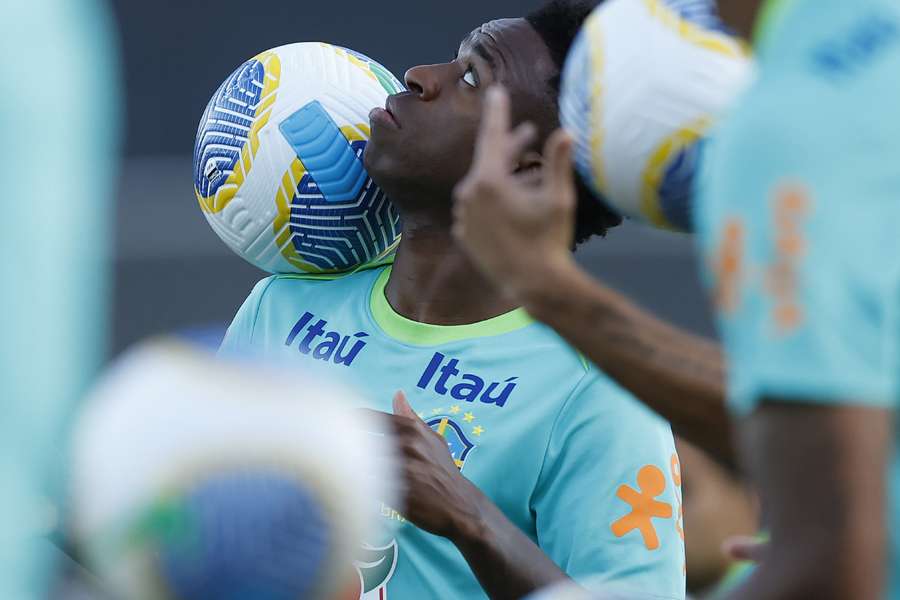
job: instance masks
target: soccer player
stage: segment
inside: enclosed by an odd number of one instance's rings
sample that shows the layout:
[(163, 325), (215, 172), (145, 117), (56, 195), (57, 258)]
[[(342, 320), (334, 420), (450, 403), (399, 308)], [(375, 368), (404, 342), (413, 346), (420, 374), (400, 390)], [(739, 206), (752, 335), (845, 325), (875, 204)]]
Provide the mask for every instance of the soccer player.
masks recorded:
[(0, 68), (0, 123), (6, 139), (0, 154), (0, 179), (3, 189), (0, 229), (0, 311), (3, 333), (0, 343), (0, 490), (0, 598), (26, 600), (48, 597), (50, 573), (59, 554), (44, 537), (55, 527), (54, 516), (62, 485), (63, 433), (75, 404), (102, 362), (106, 332), (109, 233), (119, 122), (116, 53), (107, 3), (96, 0), (47, 0), (2, 3), (0, 46), (4, 59)]
[[(756, 37), (760, 76), (719, 129), (706, 153), (699, 191), (699, 237), (721, 323), (729, 371), (729, 394), (744, 463), (760, 491), (772, 542), (762, 548), (760, 568), (730, 598), (900, 598), (898, 464), (893, 422), (898, 401), (900, 288), (897, 263), (900, 241), (895, 229), (900, 203), (900, 7), (891, 0), (769, 2), (721, 1), (724, 20), (749, 38), (757, 11), (762, 15)], [(559, 236), (571, 219), (572, 181), (559, 177), (538, 187), (521, 185), (494, 166), (492, 155), (516, 156), (524, 139), (508, 133), (502, 91), (488, 102), (478, 160), (459, 191), (456, 233), (480, 264), (533, 314), (550, 324), (645, 401), (696, 434), (709, 419), (698, 415), (707, 407), (718, 415), (723, 402), (718, 349), (653, 320), (579, 272), (564, 252), (567, 239)], [(562, 163), (569, 159), (569, 142), (562, 135), (556, 147)], [(663, 399), (669, 388), (682, 405)], [(714, 448), (711, 438), (700, 433), (694, 437)], [(609, 350), (609, 338), (619, 340), (621, 350)], [(890, 554), (886, 551), (888, 531), (894, 539)], [(697, 390), (699, 403), (683, 391)]]
[[(403, 507), (383, 507), (383, 514), (397, 524), (396, 539), (369, 541), (359, 568), (364, 598), (517, 598), (553, 581), (590, 578), (626, 590), (644, 590), (663, 600), (684, 598), (684, 557), (674, 443), (669, 426), (593, 367), (548, 328), (533, 321), (515, 301), (478, 271), (452, 237), (452, 192), (471, 164), (486, 87), (500, 81), (512, 91), (514, 118), (534, 122), (539, 142), (559, 126), (557, 99), (560, 68), (567, 49), (591, 5), (557, 1), (526, 18), (495, 20), (471, 32), (449, 63), (414, 67), (405, 75), (409, 91), (392, 97), (371, 115), (372, 133), (365, 155), (366, 168), (402, 213), (403, 237), (393, 266), (359, 272), (334, 281), (307, 281), (288, 276), (272, 276), (257, 284), (230, 326), (223, 349), (251, 347), (286, 355), (301, 365), (321, 365), (335, 376), (357, 381), (396, 438), (405, 458), (406, 500)], [(620, 222), (585, 194), (571, 231), (579, 242)], [(535, 176), (545, 160), (537, 143), (508, 169), (521, 177)]]

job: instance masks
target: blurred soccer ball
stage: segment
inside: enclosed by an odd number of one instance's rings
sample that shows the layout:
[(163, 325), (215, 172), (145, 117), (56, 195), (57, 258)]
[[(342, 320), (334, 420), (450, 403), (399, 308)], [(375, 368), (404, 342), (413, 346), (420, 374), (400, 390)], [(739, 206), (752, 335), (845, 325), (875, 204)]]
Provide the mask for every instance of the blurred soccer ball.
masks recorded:
[(88, 400), (75, 432), (72, 469), (72, 530), (75, 541), (101, 579), (117, 597), (141, 600), (335, 600), (358, 590), (358, 576), (353, 563), (363, 539), (379, 534), (381, 501), (395, 506), (393, 451), (384, 438), (366, 432), (376, 430), (350, 407), (356, 399), (349, 391), (306, 377), (302, 382), (274, 371), (262, 371), (239, 362), (223, 363), (186, 348), (155, 343), (131, 352), (106, 375)]
[(571, 49), (564, 69), (560, 104), (562, 123), (574, 137), (576, 169), (600, 197), (617, 213), (661, 228), (691, 231), (691, 194), (703, 137), (748, 81), (752, 62), (739, 40), (723, 31), (712, 11), (712, 2), (700, 0), (608, 0), (592, 13)]
[(368, 115), (372, 108), (384, 105), (387, 95), (402, 91), (403, 85), (381, 65), (351, 50), (323, 43), (295, 43), (263, 52), (238, 68), (214, 94), (200, 122), (194, 152), (194, 187), (201, 209), (214, 230), (231, 249), (257, 267), (273, 273), (342, 273), (377, 262), (392, 253), (399, 240), (399, 217), (389, 201), (368, 176), (361, 158), (370, 133)]

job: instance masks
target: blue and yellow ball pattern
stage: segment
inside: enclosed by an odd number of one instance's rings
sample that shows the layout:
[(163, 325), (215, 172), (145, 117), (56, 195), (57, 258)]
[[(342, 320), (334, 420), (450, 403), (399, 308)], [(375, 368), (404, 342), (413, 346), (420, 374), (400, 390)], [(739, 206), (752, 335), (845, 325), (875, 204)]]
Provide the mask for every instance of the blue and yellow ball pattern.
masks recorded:
[(619, 214), (659, 228), (686, 232), (692, 230), (692, 195), (703, 143), (713, 126), (749, 79), (751, 60), (747, 48), (720, 24), (713, 0), (608, 0), (593, 11), (569, 52), (563, 74), (559, 119), (574, 137), (574, 166), (602, 202)]
[(387, 95), (403, 91), (403, 85), (380, 64), (355, 51), (323, 43), (297, 43), (265, 51), (242, 65), (217, 89), (200, 122), (194, 152), (194, 183), (196, 199), (211, 226), (224, 242), (245, 259), (266, 271), (321, 276), (335, 276), (389, 261), (400, 239), (400, 220), (395, 208), (365, 171), (362, 157), (369, 136), (368, 113), (375, 106), (383, 106)]
[(266, 52), (243, 64), (218, 89), (208, 105), (201, 121), (194, 152), (194, 179), (198, 201), (204, 210), (211, 213), (221, 212), (234, 197), (250, 171), (259, 148), (259, 131), (268, 123), (277, 94), (280, 75), (280, 61), (276, 53)]

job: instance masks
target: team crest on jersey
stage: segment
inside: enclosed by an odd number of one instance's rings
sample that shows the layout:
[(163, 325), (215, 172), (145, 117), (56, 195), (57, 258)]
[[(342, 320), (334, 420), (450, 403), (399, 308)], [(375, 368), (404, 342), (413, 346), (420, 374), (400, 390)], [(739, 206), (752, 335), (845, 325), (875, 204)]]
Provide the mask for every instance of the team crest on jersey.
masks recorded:
[[(457, 467), (461, 470), (465, 463), (467, 457), (476, 446), (466, 435), (463, 427), (457, 423), (448, 416), (436, 416), (427, 420), (425, 423), (445, 439), (449, 450), (454, 461)], [(466, 413), (466, 415), (471, 415), (471, 413)]]
[(398, 555), (398, 548), (396, 540), (392, 540), (384, 546), (363, 545), (358, 558), (354, 563), (359, 577), (359, 600), (387, 600), (387, 585), (395, 572)]

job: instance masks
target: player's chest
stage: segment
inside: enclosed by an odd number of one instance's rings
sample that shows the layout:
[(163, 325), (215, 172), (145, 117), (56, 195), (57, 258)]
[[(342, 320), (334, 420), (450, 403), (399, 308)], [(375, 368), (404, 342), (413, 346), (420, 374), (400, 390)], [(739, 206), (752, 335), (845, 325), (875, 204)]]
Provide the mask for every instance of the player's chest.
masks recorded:
[(421, 401), (432, 411), (443, 405), (460, 405), (460, 410), (480, 408), (498, 414), (517, 412), (527, 403), (526, 398), (538, 396), (549, 399), (541, 405), (553, 404), (549, 396), (567, 394), (566, 382), (572, 375), (550, 356), (542, 355), (540, 350), (512, 342), (499, 342), (490, 337), (467, 340), (440, 346), (416, 346), (399, 342), (387, 336), (373, 324), (361, 319), (330, 318), (325, 310), (320, 314), (305, 309), (286, 318), (271, 319), (255, 334), (257, 342), (268, 351), (276, 351), (302, 367), (315, 367), (330, 376), (355, 383), (368, 395), (386, 393), (383, 403), (388, 408), (394, 392), (404, 390), (412, 401)]
[(526, 461), (538, 464), (542, 458), (553, 421), (571, 390), (572, 374), (551, 357), (519, 344), (498, 343), (490, 338), (433, 347), (420, 347), (398, 343), (364, 322), (340, 320), (305, 312), (266, 331), (266, 344), (303, 368), (314, 367), (326, 376), (332, 376), (352, 385), (362, 393), (366, 405), (376, 410), (392, 412), (392, 397), (399, 390), (404, 391), (412, 407), (427, 424), (445, 439), (456, 463), (469, 476), (479, 477), (483, 470), (495, 478), (501, 473), (519, 467)]

